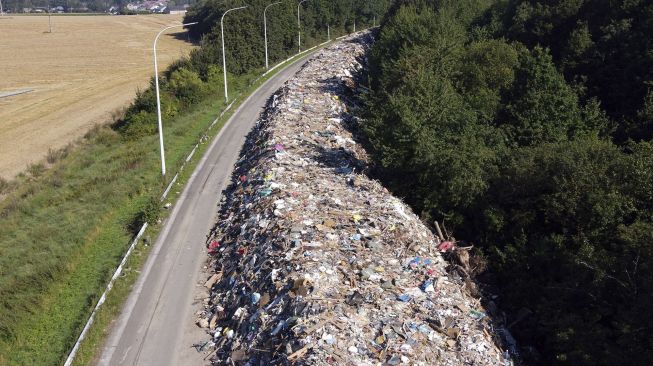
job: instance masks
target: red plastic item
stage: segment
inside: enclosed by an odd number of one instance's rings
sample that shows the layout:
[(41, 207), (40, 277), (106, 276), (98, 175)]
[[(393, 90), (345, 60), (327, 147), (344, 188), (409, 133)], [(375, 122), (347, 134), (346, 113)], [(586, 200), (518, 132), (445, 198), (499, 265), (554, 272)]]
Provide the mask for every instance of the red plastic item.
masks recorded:
[(443, 241), (445, 242), (441, 242), (438, 246), (438, 250), (442, 252), (445, 252), (454, 248), (454, 243), (453, 243), (449, 241)]
[(217, 241), (213, 241), (209, 244), (208, 248), (209, 253), (212, 254), (217, 252), (217, 249), (220, 245), (221, 244)]

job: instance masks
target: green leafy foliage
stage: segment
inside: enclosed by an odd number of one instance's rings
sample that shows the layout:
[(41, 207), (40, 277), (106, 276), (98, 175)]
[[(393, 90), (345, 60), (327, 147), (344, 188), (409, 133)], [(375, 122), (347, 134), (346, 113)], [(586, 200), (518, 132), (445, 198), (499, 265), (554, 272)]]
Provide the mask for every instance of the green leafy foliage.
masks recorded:
[(171, 73), (169, 80), (169, 86), (170, 90), (174, 91), (175, 95), (178, 99), (191, 104), (199, 102), (205, 96), (206, 90), (205, 84), (196, 72), (183, 68), (179, 68)]
[[(237, 75), (256, 68), (264, 67), (264, 9), (274, 2), (265, 0), (254, 0), (245, 2), (208, 0), (201, 2), (190, 8), (184, 19), (184, 23), (199, 22), (199, 25), (187, 27), (190, 33), (195, 39), (204, 39), (204, 45), (209, 48), (215, 63), (221, 63), (222, 52), (221, 45), (222, 41), (221, 22), (223, 13), (229, 9), (246, 6), (246, 8), (230, 12), (224, 18), (224, 32), (225, 56), (228, 70)], [(390, 0), (379, 0), (360, 2), (348, 0), (311, 0), (304, 3), (299, 7), (303, 49), (327, 40), (327, 26), (333, 36), (353, 30), (354, 21), (358, 22), (358, 29), (372, 25), (375, 19), (380, 19), (389, 5)], [(298, 2), (292, 1), (270, 6), (266, 12), (269, 57), (272, 62), (277, 62), (287, 58), (298, 50)]]
[[(653, 314), (646, 309), (653, 301), (653, 149), (651, 142), (653, 99), (650, 89), (651, 33), (653, 14), (649, 4), (641, 1), (608, 2), (567, 0), (549, 2), (521, 0), (489, 1), (399, 0), (391, 7), (368, 58), (372, 92), (364, 97), (368, 111), (363, 127), (371, 154), (378, 161), (380, 178), (422, 214), (423, 220), (442, 220), (461, 237), (473, 241), (491, 264), (485, 279), (498, 289), (500, 305), (511, 314), (533, 314), (511, 328), (523, 345), (529, 346), (523, 353), (528, 364), (587, 365), (647, 365), (653, 356)], [(625, 54), (634, 59), (626, 66)]]
[(653, 54), (650, 50), (653, 43), (653, 2), (642, 0), (603, 1), (599, 0), (560, 0), (547, 2), (531, 0), (510, 0), (499, 2), (505, 5), (497, 5), (495, 18), (502, 18), (502, 24), (495, 32), (531, 47), (540, 45), (550, 49), (556, 62), (567, 79), (585, 85), (588, 96), (597, 98), (610, 117), (618, 121), (628, 119), (631, 123), (619, 123), (614, 136), (619, 143), (628, 139), (649, 140), (653, 137), (652, 129), (643, 127), (651, 124), (651, 119), (637, 113), (644, 105), (650, 84), (653, 79)]
[(548, 142), (564, 141), (586, 131), (590, 126), (585, 126), (578, 103), (578, 97), (556, 69), (551, 58), (545, 50), (537, 47), (531, 52), (523, 48), (519, 58), (519, 66), (515, 69), (516, 77), (514, 85), (507, 96), (507, 104), (500, 123), (509, 139), (520, 146), (528, 146)]
[(147, 223), (151, 225), (155, 225), (160, 216), (161, 212), (161, 203), (159, 199), (154, 196), (150, 196), (142, 205), (140, 211), (136, 214), (129, 227), (134, 236), (136, 235), (141, 228), (143, 224)]
[(125, 121), (125, 125), (121, 131), (126, 138), (131, 139), (136, 139), (153, 134), (157, 131), (157, 125), (156, 114), (142, 110), (136, 113), (129, 114)]
[[(464, 48), (464, 30), (448, 12), (434, 12), (426, 8), (408, 6), (397, 10), (396, 17), (391, 18), (379, 36), (379, 40), (371, 55), (379, 76), (375, 81), (375, 90), (380, 91), (372, 96), (374, 108), (368, 122), (364, 126), (375, 152), (389, 179), (397, 179), (398, 184), (408, 183), (401, 192), (413, 192), (407, 197), (415, 206), (426, 209), (437, 206), (438, 214), (447, 216), (456, 222), (460, 221), (454, 208), (467, 206), (487, 188), (486, 173), (497, 159), (497, 154), (488, 146), (499, 145), (499, 136), (477, 120), (475, 113), (466, 105), (464, 97), (455, 86), (456, 67)], [(431, 182), (446, 182), (441, 190), (432, 189)], [(407, 41), (415, 36), (413, 48)]]
[[(653, 325), (653, 319), (641, 310), (653, 292), (653, 278), (647, 269), (651, 264), (651, 242), (642, 232), (651, 228), (651, 181), (653, 177), (653, 157), (650, 144), (635, 145), (633, 153), (627, 154), (610, 142), (588, 138), (517, 149), (492, 182), (486, 210), (485, 240), (495, 253), (498, 283), (506, 283), (504, 303), (515, 311), (524, 307), (533, 310), (537, 317), (514, 328), (523, 339), (539, 345), (547, 363), (554, 362), (574, 364), (624, 364), (624, 358), (630, 359), (633, 364), (641, 364), (651, 354), (637, 349), (651, 343), (636, 338)], [(527, 272), (526, 280), (517, 280)]]
[(472, 43), (467, 47), (460, 64), (458, 80), (458, 86), (472, 109), (478, 113), (478, 117), (481, 121), (489, 123), (495, 120), (498, 113), (502, 108), (502, 96), (513, 84), (515, 77), (515, 69), (518, 63), (518, 54), (514, 47), (501, 40), (484, 40)]

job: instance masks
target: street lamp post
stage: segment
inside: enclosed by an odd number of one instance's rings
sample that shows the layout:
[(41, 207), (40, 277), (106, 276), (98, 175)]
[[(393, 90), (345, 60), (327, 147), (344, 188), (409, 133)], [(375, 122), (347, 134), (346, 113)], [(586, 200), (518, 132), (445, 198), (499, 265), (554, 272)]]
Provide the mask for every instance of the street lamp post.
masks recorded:
[(223, 70), (224, 81), (225, 101), (227, 104), (228, 100), (228, 91), (227, 83), (226, 60), (225, 56), (224, 33), (224, 29), (223, 24), (224, 18), (226, 14), (232, 11), (242, 9), (244, 9), (248, 6), (243, 6), (241, 7), (233, 8), (226, 11), (222, 14), (221, 21), (221, 34), (222, 48)]
[(160, 95), (158, 75), (158, 67), (156, 49), (156, 45), (157, 41), (161, 35), (167, 30), (171, 29), (171, 28), (187, 26), (197, 24), (196, 22), (182, 24), (170, 26), (163, 29), (159, 32), (155, 38), (153, 46), (154, 59), (155, 77), (155, 83), (157, 106), (157, 112), (158, 128), (160, 144), (160, 149), (162, 172), (162, 176), (165, 176), (166, 172), (164, 146), (162, 127), (162, 125)]
[(301, 52), (301, 32), (300, 13), (300, 8), (301, 4), (309, 0), (301, 0), (298, 4), (297, 8), (297, 12), (298, 18), (297, 16), (298, 22), (298, 48), (300, 54)]
[(264, 33), (265, 53), (265, 62), (266, 70), (269, 70), (268, 57), (268, 48), (267, 33), (267, 29), (266, 12), (268, 8), (274, 5), (280, 4), (283, 2), (281, 1), (277, 1), (279, 2), (272, 3), (265, 7), (264, 12)]

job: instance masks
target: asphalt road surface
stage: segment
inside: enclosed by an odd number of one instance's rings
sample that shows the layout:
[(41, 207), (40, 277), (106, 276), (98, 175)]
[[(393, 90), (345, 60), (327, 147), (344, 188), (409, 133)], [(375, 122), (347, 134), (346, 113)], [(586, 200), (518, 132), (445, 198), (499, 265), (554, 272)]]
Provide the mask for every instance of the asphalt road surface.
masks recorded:
[(205, 240), (216, 218), (217, 206), (247, 134), (255, 123), (268, 98), (304, 64), (307, 55), (270, 79), (248, 98), (235, 112), (202, 158), (166, 222), (118, 319), (113, 325), (99, 361), (99, 365), (203, 365), (208, 363), (204, 355), (191, 347), (193, 343), (207, 339), (205, 332), (194, 324), (194, 313), (200, 306), (201, 299), (195, 298), (199, 292), (196, 285), (203, 280), (200, 275), (206, 257)]

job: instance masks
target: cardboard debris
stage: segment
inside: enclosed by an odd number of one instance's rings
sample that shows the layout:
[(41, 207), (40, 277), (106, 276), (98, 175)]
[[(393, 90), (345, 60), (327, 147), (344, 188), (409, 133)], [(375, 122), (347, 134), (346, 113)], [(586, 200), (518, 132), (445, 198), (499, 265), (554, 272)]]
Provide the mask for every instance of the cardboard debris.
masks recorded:
[(493, 339), (492, 323), (477, 300), (465, 293), (465, 281), (448, 275), (438, 247), (441, 243), (406, 205), (364, 174), (369, 159), (356, 138), (355, 104), (351, 99), (352, 89), (358, 85), (353, 76), (361, 69), (360, 61), (371, 41), (371, 34), (365, 33), (332, 45), (318, 53), (271, 99), (256, 126), (248, 137), (234, 172), (231, 186), (226, 190), (217, 224), (208, 243), (218, 242), (211, 254), (211, 265), (218, 274), (205, 283), (211, 289), (210, 300), (201, 316), (211, 337), (212, 362), (216, 365), (275, 365), (298, 364), (324, 365), (345, 364), (359, 365), (402, 364), (431, 365), (500, 365), (509, 363)]

